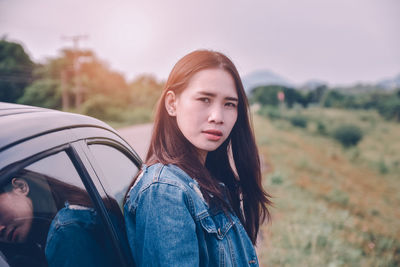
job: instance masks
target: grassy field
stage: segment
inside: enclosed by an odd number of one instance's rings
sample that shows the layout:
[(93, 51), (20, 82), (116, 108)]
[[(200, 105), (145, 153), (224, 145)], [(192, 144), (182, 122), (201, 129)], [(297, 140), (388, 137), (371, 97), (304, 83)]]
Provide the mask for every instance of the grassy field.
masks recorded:
[[(364, 111), (352, 111), (316, 108), (309, 109), (275, 110), (276, 116), (261, 116), (257, 115), (253, 117), (257, 140), (263, 163), (263, 183), (268, 192), (272, 194), (274, 205), (272, 209), (273, 222), (262, 226), (262, 231), (258, 247), (259, 259), (262, 266), (400, 266), (400, 124), (382, 120), (376, 112)], [(358, 125), (363, 132), (363, 140), (355, 147), (345, 149), (330, 136), (336, 126), (344, 123)], [(293, 126), (288, 118), (299, 114), (307, 119), (307, 126), (303, 128)]]

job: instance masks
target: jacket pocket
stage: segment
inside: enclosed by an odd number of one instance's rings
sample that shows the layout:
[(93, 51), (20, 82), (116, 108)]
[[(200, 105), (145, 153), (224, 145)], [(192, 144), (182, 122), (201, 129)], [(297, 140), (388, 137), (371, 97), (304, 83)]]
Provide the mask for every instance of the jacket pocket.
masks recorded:
[(212, 216), (208, 212), (204, 212), (201, 216), (200, 223), (202, 227), (207, 233), (215, 235), (219, 240), (220, 240), (224, 239), (228, 232), (232, 227), (234, 225), (234, 221), (223, 212), (222, 211)]

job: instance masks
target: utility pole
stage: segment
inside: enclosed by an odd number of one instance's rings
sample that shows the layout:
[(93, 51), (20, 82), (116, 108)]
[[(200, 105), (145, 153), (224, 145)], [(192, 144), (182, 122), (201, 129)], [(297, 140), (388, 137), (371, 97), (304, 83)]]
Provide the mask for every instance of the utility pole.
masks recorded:
[[(73, 74), (75, 86), (74, 85), (75, 101), (75, 107), (79, 109), (83, 101), (83, 88), (81, 82), (81, 78), (79, 72), (80, 72), (79, 51), (79, 42), (83, 40), (88, 38), (88, 35), (75, 35), (73, 36), (63, 36), (62, 38), (63, 40), (72, 41), (73, 43)], [(69, 100), (63, 98), (67, 97), (68, 97), (68, 95), (64, 90), (66, 90), (66, 86), (63, 86), (63, 94), (62, 95), (63, 97), (62, 103), (65, 104), (69, 105)], [(69, 107), (63, 107), (63, 109)]]
[(67, 76), (68, 70), (62, 70), (61, 73), (61, 78), (62, 96), (62, 110), (66, 111), (67, 110), (70, 108), (69, 98), (67, 81)]

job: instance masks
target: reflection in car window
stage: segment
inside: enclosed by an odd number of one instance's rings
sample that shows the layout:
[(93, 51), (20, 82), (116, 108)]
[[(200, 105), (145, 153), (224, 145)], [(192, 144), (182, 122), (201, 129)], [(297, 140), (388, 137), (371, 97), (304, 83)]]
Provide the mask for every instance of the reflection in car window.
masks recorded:
[(0, 187), (0, 248), (10, 266), (110, 266), (116, 262), (115, 256), (111, 254), (110, 242), (105, 235), (104, 227), (97, 214), (76, 170), (65, 152), (60, 152), (36, 162), (8, 178)]
[(55, 178), (59, 180), (79, 187), (84, 189), (83, 184), (79, 175), (68, 156), (65, 152), (60, 152), (49, 157), (44, 158), (25, 168), (32, 171), (38, 172), (44, 175)]
[(113, 147), (105, 145), (99, 144), (93, 144), (88, 146), (98, 162), (101, 169), (105, 177), (106, 181), (102, 181), (104, 182), (108, 192), (111, 196), (117, 200), (118, 204), (122, 207), (123, 199), (126, 192), (131, 181), (138, 171), (138, 168), (132, 160), (128, 158), (125, 154)]

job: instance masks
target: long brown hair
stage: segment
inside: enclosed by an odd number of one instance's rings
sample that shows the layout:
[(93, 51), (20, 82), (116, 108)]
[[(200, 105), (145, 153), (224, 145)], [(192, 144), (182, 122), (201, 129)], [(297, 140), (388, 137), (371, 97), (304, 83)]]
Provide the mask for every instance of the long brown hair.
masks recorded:
[[(270, 196), (263, 190), (261, 182), (260, 161), (250, 120), (250, 115), (248, 111), (248, 103), (238, 71), (230, 59), (221, 53), (207, 50), (198, 50), (188, 54), (178, 61), (172, 70), (166, 83), (156, 111), (154, 126), (150, 146), (146, 159), (146, 165), (151, 165), (157, 163), (177, 165), (198, 182), (205, 198), (208, 202), (214, 201), (226, 207), (220, 182), (224, 183), (228, 190), (229, 205), (241, 220), (251, 240), (255, 245), (260, 223), (266, 219), (270, 220), (270, 214), (266, 205), (271, 205)], [(200, 70), (216, 68), (223, 69), (229, 73), (234, 80), (238, 96), (238, 115), (237, 120), (227, 140), (217, 149), (207, 154), (205, 165), (201, 163), (195, 148), (183, 135), (179, 129), (175, 117), (169, 116), (165, 107), (165, 96), (168, 91), (173, 91), (177, 96), (187, 87), (190, 80)], [(232, 153), (233, 165), (232, 167), (229, 158), (230, 150)], [(241, 208), (240, 200), (243, 201), (243, 214)], [(211, 200), (210, 195), (214, 196)]]

